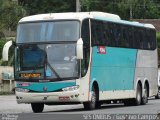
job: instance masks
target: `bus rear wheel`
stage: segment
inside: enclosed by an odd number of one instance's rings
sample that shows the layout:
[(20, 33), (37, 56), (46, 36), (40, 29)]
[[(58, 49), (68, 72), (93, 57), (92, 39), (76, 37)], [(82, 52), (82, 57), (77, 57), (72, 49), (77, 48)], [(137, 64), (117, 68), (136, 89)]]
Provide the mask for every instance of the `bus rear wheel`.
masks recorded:
[(158, 92), (156, 96), (155, 97), (156, 99), (160, 99), (160, 88), (158, 88)]
[(85, 111), (86, 110), (92, 110), (98, 107), (100, 105), (96, 103), (98, 103), (97, 99), (98, 101), (98, 95), (94, 86), (92, 87), (91, 96), (91, 101), (87, 102), (85, 102), (83, 103)]
[(144, 90), (144, 94), (141, 101), (141, 104), (144, 105), (147, 103), (148, 103), (148, 89), (146, 84), (145, 83)]
[(34, 113), (41, 113), (42, 112), (44, 108), (44, 104), (42, 103), (31, 103), (31, 106)]

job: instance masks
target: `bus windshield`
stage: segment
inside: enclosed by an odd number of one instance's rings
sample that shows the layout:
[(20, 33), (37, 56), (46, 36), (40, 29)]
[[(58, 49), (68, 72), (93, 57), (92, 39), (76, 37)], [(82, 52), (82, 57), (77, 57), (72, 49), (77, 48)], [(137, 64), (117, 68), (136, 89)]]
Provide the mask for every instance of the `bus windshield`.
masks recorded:
[(71, 20), (69, 21), (58, 21), (44, 22), (40, 22), (24, 23), (20, 23), (17, 30), (17, 43), (29, 43), (44, 42), (61, 41), (74, 41), (78, 40), (79, 36), (80, 27), (79, 29), (80, 24), (79, 21), (75, 21)]
[(63, 79), (68, 78), (77, 78), (78, 76), (78, 62), (76, 58), (76, 45), (75, 43), (70, 43), (72, 44), (37, 44), (23, 45), (19, 46), (18, 54), (15, 63), (16, 61), (16, 65), (15, 68), (16, 68), (15, 72), (18, 73), (16, 77), (22, 76), (21, 75), (21, 73), (33, 73), (33, 74), (38, 72), (44, 75), (40, 77), (46, 76), (45, 77), (48, 79), (52, 79), (61, 78)]

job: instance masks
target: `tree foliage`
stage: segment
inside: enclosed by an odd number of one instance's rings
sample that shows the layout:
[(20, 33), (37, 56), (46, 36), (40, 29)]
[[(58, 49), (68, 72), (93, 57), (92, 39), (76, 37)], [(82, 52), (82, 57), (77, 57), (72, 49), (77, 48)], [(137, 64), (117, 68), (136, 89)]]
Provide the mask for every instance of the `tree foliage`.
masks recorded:
[(33, 0), (35, 1), (31, 0), (19, 0), (19, 4), (23, 6), (24, 6), (24, 7), (29, 15), (44, 13), (48, 13), (63, 12), (75, 12), (76, 8), (76, 0)]
[(123, 19), (131, 19), (129, 18), (136, 19), (156, 19), (160, 18), (160, 0), (111, 0), (82, 0), (82, 10), (85, 11), (100, 11), (112, 13), (117, 14)]
[(16, 29), (17, 24), (20, 18), (23, 18), (21, 17), (25, 16), (26, 13), (22, 6), (19, 6), (19, 5), (15, 3), (10, 0), (0, 0), (0, 32), (6, 29), (15, 31)]

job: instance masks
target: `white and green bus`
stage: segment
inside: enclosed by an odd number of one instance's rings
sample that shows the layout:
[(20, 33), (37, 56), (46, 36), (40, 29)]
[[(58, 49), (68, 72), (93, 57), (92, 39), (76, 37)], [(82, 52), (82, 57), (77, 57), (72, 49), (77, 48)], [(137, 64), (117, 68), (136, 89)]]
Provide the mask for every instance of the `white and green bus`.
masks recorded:
[[(72, 104), (78, 104), (83, 103), (85, 109), (94, 109), (100, 107), (100, 105), (109, 101), (116, 100), (123, 101), (125, 105), (135, 105), (146, 104), (149, 96), (155, 96), (157, 93), (157, 83), (158, 65), (156, 35), (155, 29), (153, 25), (121, 20), (118, 15), (100, 12), (82, 12), (78, 13), (59, 13), (43, 14), (25, 17), (20, 20), (18, 26), (15, 47), (14, 75), (16, 83), (16, 98), (18, 103), (26, 103), (31, 104), (33, 112), (42, 112), (45, 105)], [(4, 47), (3, 52), (3, 59), (8, 60), (8, 49), (13, 44), (10, 40)]]

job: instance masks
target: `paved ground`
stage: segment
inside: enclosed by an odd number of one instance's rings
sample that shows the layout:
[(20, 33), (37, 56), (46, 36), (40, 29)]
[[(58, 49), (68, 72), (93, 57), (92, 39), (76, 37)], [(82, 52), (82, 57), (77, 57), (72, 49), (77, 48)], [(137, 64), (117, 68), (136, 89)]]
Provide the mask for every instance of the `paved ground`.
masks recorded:
[[(135, 106), (125, 106), (122, 104), (109, 104), (103, 105), (101, 109), (91, 111), (87, 111), (83, 110), (83, 105), (65, 105), (49, 106), (45, 106), (44, 111), (43, 113), (39, 114), (34, 114), (31, 109), (30, 104), (18, 104), (16, 103), (16, 99), (14, 95), (10, 96), (0, 96), (0, 113), (2, 113), (1, 117), (0, 118), (5, 118), (5, 116), (9, 115), (12, 117), (11, 115), (18, 115), (18, 119), (21, 120), (21, 119), (26, 120), (30, 119), (37, 120), (45, 119), (48, 120), (53, 119), (57, 120), (60, 119), (71, 120), (71, 118), (78, 119), (94, 119), (98, 118), (96, 117), (105, 119), (108, 117), (105, 115), (109, 115), (116, 114), (116, 118), (117, 119), (123, 119), (123, 114), (127, 115), (128, 114), (141, 114), (139, 115), (147, 114), (151, 114), (158, 115), (156, 114), (160, 113), (160, 100), (152, 99), (150, 99), (148, 104), (147, 105)], [(100, 116), (94, 116), (98, 114), (102, 115)], [(111, 117), (114, 119), (115, 119), (115, 118)], [(112, 116), (107, 116), (110, 117)], [(121, 115), (122, 113), (122, 117)]]

